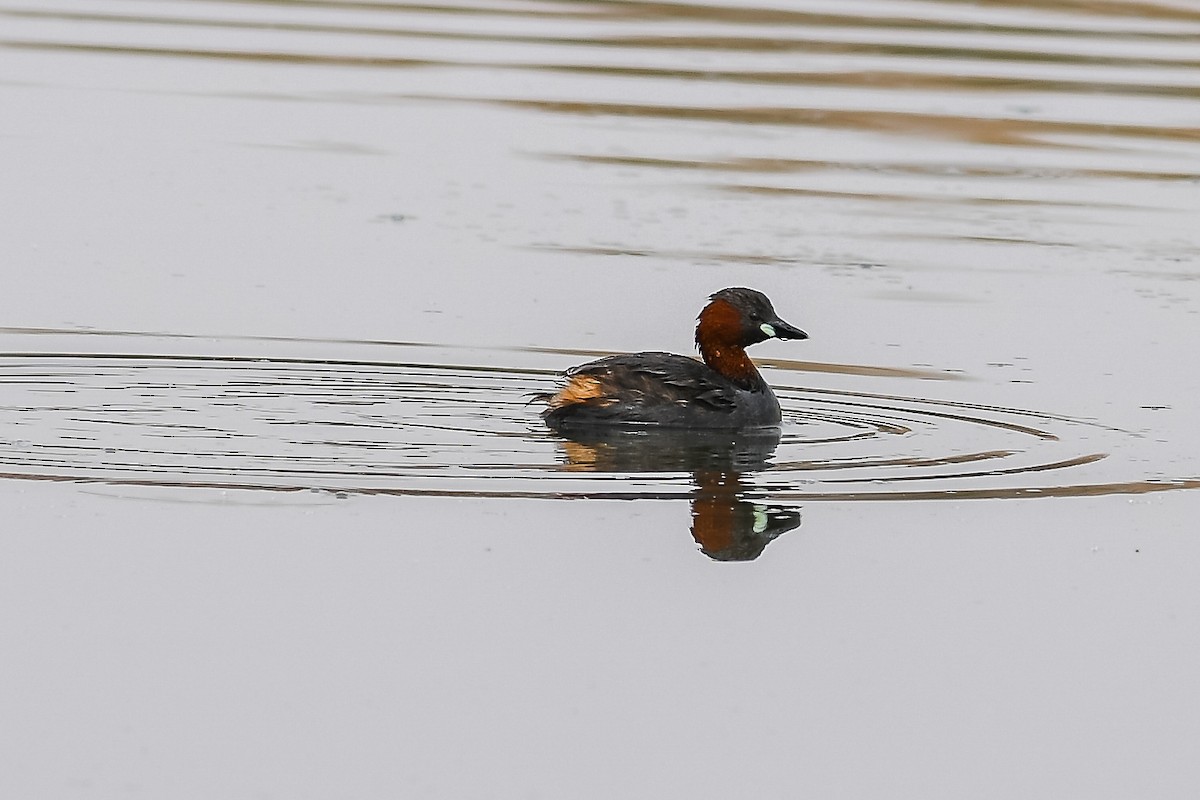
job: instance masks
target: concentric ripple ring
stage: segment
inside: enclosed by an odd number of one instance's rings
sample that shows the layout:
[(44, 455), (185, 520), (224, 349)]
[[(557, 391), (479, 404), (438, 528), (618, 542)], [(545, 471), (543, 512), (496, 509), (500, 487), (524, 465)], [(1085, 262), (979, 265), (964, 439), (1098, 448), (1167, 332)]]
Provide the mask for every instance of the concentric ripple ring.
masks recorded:
[[(556, 368), (504, 365), (505, 351), (475, 350), (455, 354), (454, 363), (348, 358), (262, 357), (236, 355), (58, 352), (0, 353), (0, 476), (11, 479), (71, 481), (123, 485), (374, 494), (547, 498), (682, 498), (692, 496), (695, 470), (677, 460), (667, 467), (605, 468), (605, 443), (582, 444), (562, 440), (544, 428), (528, 396), (554, 384)], [(777, 390), (785, 413), (782, 434), (758, 468), (747, 469), (741, 479), (750, 493), (781, 500), (888, 500), (1079, 496), (1200, 487), (1200, 480), (1148, 478), (1132, 462), (1113, 459), (1137, 437), (1099, 424), (1046, 413), (897, 395), (786, 385)]]

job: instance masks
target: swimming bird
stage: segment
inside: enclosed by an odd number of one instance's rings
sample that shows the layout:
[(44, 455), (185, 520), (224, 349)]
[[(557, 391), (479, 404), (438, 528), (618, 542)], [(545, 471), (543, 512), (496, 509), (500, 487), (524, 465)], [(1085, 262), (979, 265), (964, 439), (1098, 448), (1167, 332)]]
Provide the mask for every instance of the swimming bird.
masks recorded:
[(695, 340), (703, 361), (666, 352), (644, 352), (606, 357), (571, 368), (565, 373), (566, 383), (556, 392), (534, 397), (548, 404), (542, 415), (549, 427), (562, 430), (600, 426), (658, 426), (680, 428), (725, 429), (778, 426), (781, 420), (779, 401), (745, 352), (746, 347), (770, 339), (806, 339), (809, 335), (781, 319), (766, 296), (755, 289), (733, 287), (714, 292), (698, 317)]

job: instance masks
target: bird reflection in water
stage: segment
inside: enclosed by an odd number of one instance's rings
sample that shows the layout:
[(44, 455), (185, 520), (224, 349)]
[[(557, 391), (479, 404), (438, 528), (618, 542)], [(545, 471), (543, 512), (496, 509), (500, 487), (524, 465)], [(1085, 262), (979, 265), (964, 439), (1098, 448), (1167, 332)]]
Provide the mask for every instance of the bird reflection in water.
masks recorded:
[(777, 427), (747, 431), (645, 430), (581, 429), (558, 432), (569, 471), (631, 473), (687, 471), (693, 476), (691, 533), (704, 554), (716, 561), (747, 561), (756, 559), (772, 540), (802, 524), (799, 508), (772, 506), (751, 499), (751, 491), (741, 476), (766, 469), (781, 439)]

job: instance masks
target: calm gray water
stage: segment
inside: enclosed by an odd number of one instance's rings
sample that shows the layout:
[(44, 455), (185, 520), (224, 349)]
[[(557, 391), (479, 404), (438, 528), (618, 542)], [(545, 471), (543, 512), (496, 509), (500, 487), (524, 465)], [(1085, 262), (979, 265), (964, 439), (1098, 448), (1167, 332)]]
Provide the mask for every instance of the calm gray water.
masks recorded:
[[(16, 797), (609, 797), (1184, 798), (1194, 794), (1200, 716), (1196, 517), (1200, 470), (1195, 346), (1200, 310), (1200, 6), (1187, 2), (447, 2), (0, 0), (0, 259), (8, 282), (0, 298), (0, 630), (8, 647), (0, 671), (1, 794)], [(691, 352), (693, 318), (709, 293), (730, 284), (758, 287), (813, 338), (753, 350), (785, 408), (779, 437), (560, 439), (544, 429), (528, 397), (594, 354), (645, 349)]]

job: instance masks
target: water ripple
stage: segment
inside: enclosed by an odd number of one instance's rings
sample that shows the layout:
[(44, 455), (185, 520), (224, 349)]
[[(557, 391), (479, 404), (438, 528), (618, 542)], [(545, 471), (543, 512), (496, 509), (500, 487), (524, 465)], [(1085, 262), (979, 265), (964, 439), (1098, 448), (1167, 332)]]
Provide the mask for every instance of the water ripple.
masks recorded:
[(462, 351), (459, 363), (209, 355), (35, 352), (0, 355), (0, 473), (8, 478), (132, 485), (373, 494), (549, 498), (680, 498), (693, 496), (696, 473), (717, 469), (741, 472), (748, 495), (784, 500), (950, 499), (1139, 493), (1200, 486), (1198, 479), (1151, 479), (1135, 466), (1130, 450), (1141, 445), (1140, 437), (1091, 422), (1046, 413), (926, 398), (795, 385), (779, 388), (785, 421), (779, 438), (686, 435), (665, 439), (641, 432), (584, 441), (563, 440), (545, 430), (527, 396), (555, 381), (552, 369), (481, 364), (504, 358), (503, 352)]

